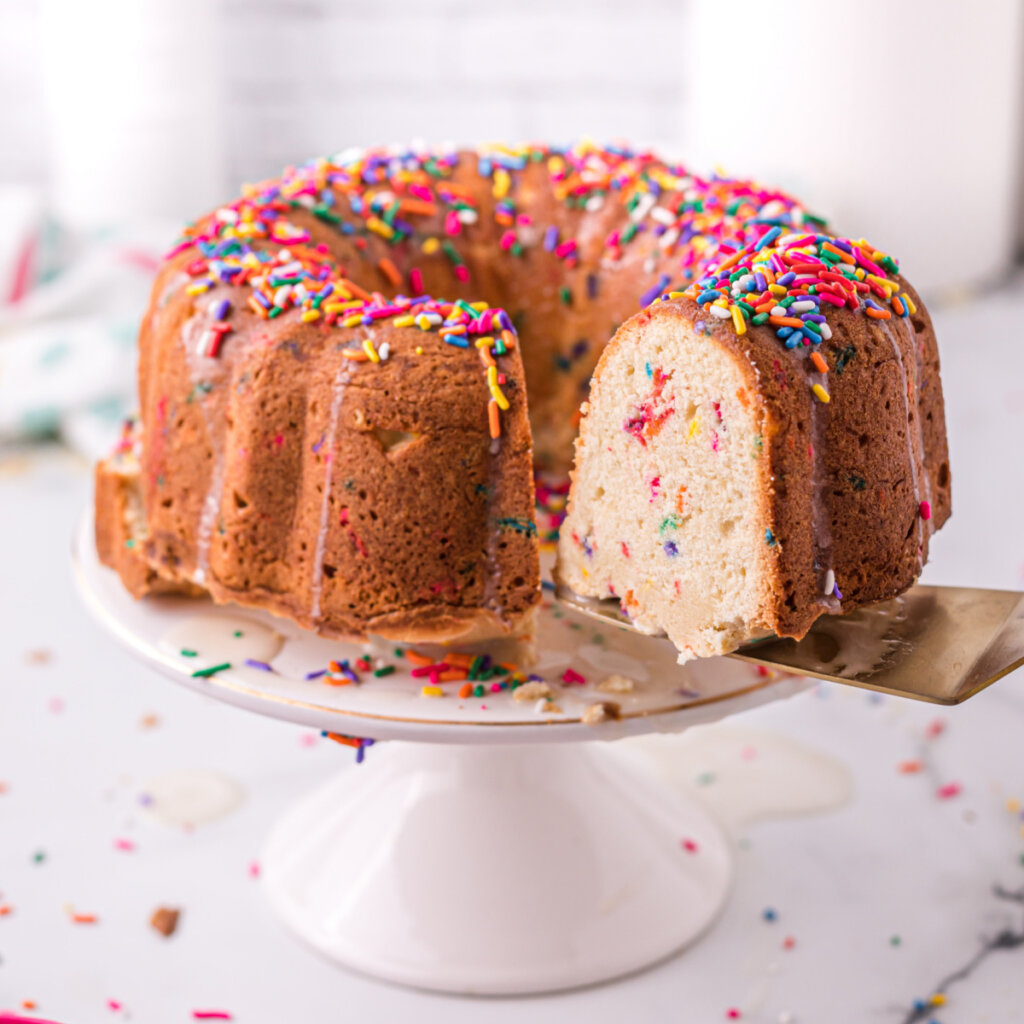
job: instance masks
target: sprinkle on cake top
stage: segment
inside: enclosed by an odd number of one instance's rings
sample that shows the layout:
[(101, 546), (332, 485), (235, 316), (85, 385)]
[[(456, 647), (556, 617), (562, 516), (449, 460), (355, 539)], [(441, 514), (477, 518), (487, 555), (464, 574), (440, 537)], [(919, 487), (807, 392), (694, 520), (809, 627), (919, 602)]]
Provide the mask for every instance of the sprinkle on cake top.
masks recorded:
[[(573, 268), (578, 261), (578, 239), (561, 235), (557, 225), (538, 225), (516, 202), (516, 176), (533, 163), (545, 166), (555, 198), (569, 208), (595, 212), (611, 199), (627, 208), (629, 221), (606, 236), (602, 264), (611, 266), (636, 249), (653, 279), (638, 299), (638, 307), (680, 297), (695, 300), (711, 317), (731, 322), (740, 336), (752, 325), (770, 325), (787, 348), (809, 351), (813, 394), (827, 403), (827, 363), (815, 347), (832, 336), (825, 315), (829, 307), (854, 309), (877, 321), (915, 313), (914, 302), (899, 288), (897, 261), (865, 243), (823, 233), (824, 223), (783, 192), (719, 175), (701, 177), (642, 150), (582, 142), (567, 147), (490, 145), (477, 149), (477, 171), (490, 181), (499, 248), (511, 259), (538, 244)], [(280, 179), (246, 187), (242, 198), (189, 227), (172, 254), (194, 245), (202, 255), (186, 268), (195, 279), (190, 289), (196, 295), (220, 283), (251, 284), (250, 309), (267, 320), (295, 308), (303, 321), (350, 327), (382, 321), (436, 331), (447, 343), (479, 349), (496, 408), (507, 407), (495, 378), (494, 359), (514, 343), (509, 315), (480, 303), (446, 303), (422, 294), (422, 276), (413, 254), (407, 276), (386, 256), (376, 266), (395, 289), (410, 292), (391, 299), (365, 289), (346, 275), (323, 245), (313, 245), (309, 233), (288, 220), (292, 210), (305, 209), (365, 250), (371, 234), (393, 246), (405, 243), (405, 264), (410, 244), (427, 257), (443, 253), (458, 281), (467, 282), (471, 273), (460, 249), (465, 227), (478, 221), (480, 214), (473, 190), (452, 179), (461, 157), (455, 148), (353, 150), (288, 169)], [(215, 327), (206, 352), (213, 357), (231, 326)], [(369, 340), (352, 357), (376, 362), (381, 357)], [(223, 322), (229, 310), (219, 303), (214, 319)], [(273, 253), (267, 243), (285, 247)], [(562, 301), (574, 301), (567, 288)]]

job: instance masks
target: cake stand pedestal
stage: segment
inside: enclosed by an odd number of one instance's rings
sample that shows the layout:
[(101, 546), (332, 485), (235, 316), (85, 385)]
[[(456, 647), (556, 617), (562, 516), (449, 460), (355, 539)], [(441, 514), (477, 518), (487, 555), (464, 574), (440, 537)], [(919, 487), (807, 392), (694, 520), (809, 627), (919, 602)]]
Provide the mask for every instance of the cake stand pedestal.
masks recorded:
[[(656, 963), (692, 942), (714, 921), (729, 893), (732, 868), (730, 841), (702, 805), (669, 788), (635, 752), (595, 740), (681, 729), (797, 692), (806, 681), (760, 677), (750, 667), (725, 658), (677, 667), (672, 648), (550, 608), (542, 610), (535, 672), (555, 682), (568, 668), (592, 678), (627, 673), (638, 682), (635, 692), (615, 696), (621, 717), (595, 727), (583, 724), (582, 713), (594, 700), (610, 698), (591, 684), (556, 689), (560, 715), (545, 714), (506, 691), (477, 698), (427, 698), (406, 664), (385, 677), (336, 689), (306, 678), (309, 669), (365, 654), (366, 647), (320, 639), (262, 613), (179, 599), (132, 600), (113, 573), (98, 564), (88, 515), (75, 535), (74, 562), (78, 586), (92, 613), (131, 651), (177, 682), (249, 710), (337, 733), (391, 740), (296, 804), (272, 830), (260, 867), (265, 891), (276, 912), (299, 939), (328, 958), (369, 975), (422, 988), (465, 994), (530, 994), (609, 980)], [(231, 663), (208, 678), (194, 675), (195, 669)]]

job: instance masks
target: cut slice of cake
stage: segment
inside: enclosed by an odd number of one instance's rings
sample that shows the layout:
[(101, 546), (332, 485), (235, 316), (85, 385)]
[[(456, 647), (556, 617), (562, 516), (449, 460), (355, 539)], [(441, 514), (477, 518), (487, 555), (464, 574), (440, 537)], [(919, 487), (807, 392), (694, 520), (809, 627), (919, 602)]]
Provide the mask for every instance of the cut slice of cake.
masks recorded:
[[(934, 338), (925, 315), (885, 322), (843, 313), (815, 346), (784, 347), (771, 329), (736, 331), (733, 320), (711, 315), (691, 297), (680, 295), (649, 307), (625, 323), (601, 356), (581, 426), (567, 516), (560, 533), (558, 579), (583, 597), (616, 598), (640, 631), (666, 634), (680, 650), (680, 661), (727, 652), (764, 633), (801, 637), (818, 616), (894, 596), (910, 585), (922, 569), (929, 533), (948, 516), (949, 500), (945, 439), (933, 427), (943, 419)], [(818, 383), (818, 362), (827, 367), (831, 395)]]

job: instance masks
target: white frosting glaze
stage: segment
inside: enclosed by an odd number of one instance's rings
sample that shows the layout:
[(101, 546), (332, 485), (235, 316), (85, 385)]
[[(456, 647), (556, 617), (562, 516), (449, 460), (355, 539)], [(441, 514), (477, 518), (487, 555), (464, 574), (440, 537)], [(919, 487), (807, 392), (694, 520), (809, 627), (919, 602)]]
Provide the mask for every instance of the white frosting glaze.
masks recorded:
[(323, 575), (323, 564), (330, 507), (330, 494), (336, 450), (336, 441), (342, 402), (350, 374), (350, 367), (347, 359), (342, 356), (334, 381), (327, 436), (325, 440), (326, 447), (323, 490), (317, 536), (314, 549), (311, 579), (310, 606), (310, 614), (314, 624), (321, 619), (321, 598)]
[(166, 773), (150, 779), (141, 789), (142, 815), (162, 825), (181, 828), (208, 824), (228, 816), (244, 802), (246, 792), (238, 782), (218, 772), (196, 769), (189, 769)]

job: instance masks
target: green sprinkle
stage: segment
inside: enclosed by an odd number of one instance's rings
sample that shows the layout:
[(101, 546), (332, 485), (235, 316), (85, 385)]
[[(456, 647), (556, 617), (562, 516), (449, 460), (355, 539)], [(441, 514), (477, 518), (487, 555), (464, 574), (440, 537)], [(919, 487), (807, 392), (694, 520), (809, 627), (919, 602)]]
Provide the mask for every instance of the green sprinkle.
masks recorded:
[(395, 657), (404, 658), (405, 656), (405, 652), (401, 647), (396, 647), (393, 652)]
[(713, 783), (716, 779), (714, 772), (704, 772), (697, 776), (697, 783), (702, 786), (709, 785)]
[(396, 671), (395, 667), (391, 665), (387, 665), (379, 668), (374, 671), (374, 676), (379, 678), (391, 675)]
[(483, 685), (479, 684), (474, 688), (473, 692), (475, 697), (481, 697), (485, 696), (485, 689)]
[(243, 632), (241, 630), (237, 630), (232, 633), (235, 638), (239, 638), (243, 636)]
[(206, 668), (197, 670), (192, 673), (192, 678), (208, 678), (221, 671), (226, 670), (231, 668), (231, 662), (226, 662)]
[(896, 947), (901, 945), (901, 937), (897, 934), (895, 934), (890, 937), (890, 946)]
[(45, 851), (39, 850), (34, 853), (32, 859), (35, 864), (40, 864), (44, 863), (46, 859), (46, 855)]
[(569, 306), (572, 304), (572, 295), (571, 290), (567, 287), (562, 287), (560, 290), (560, 299), (564, 305)]
[(181, 656), (189, 658), (197, 656), (197, 651), (190, 649), (181, 649), (180, 654)]
[(768, 322), (770, 313), (764, 312), (753, 315), (752, 322), (755, 325), (760, 325)]

